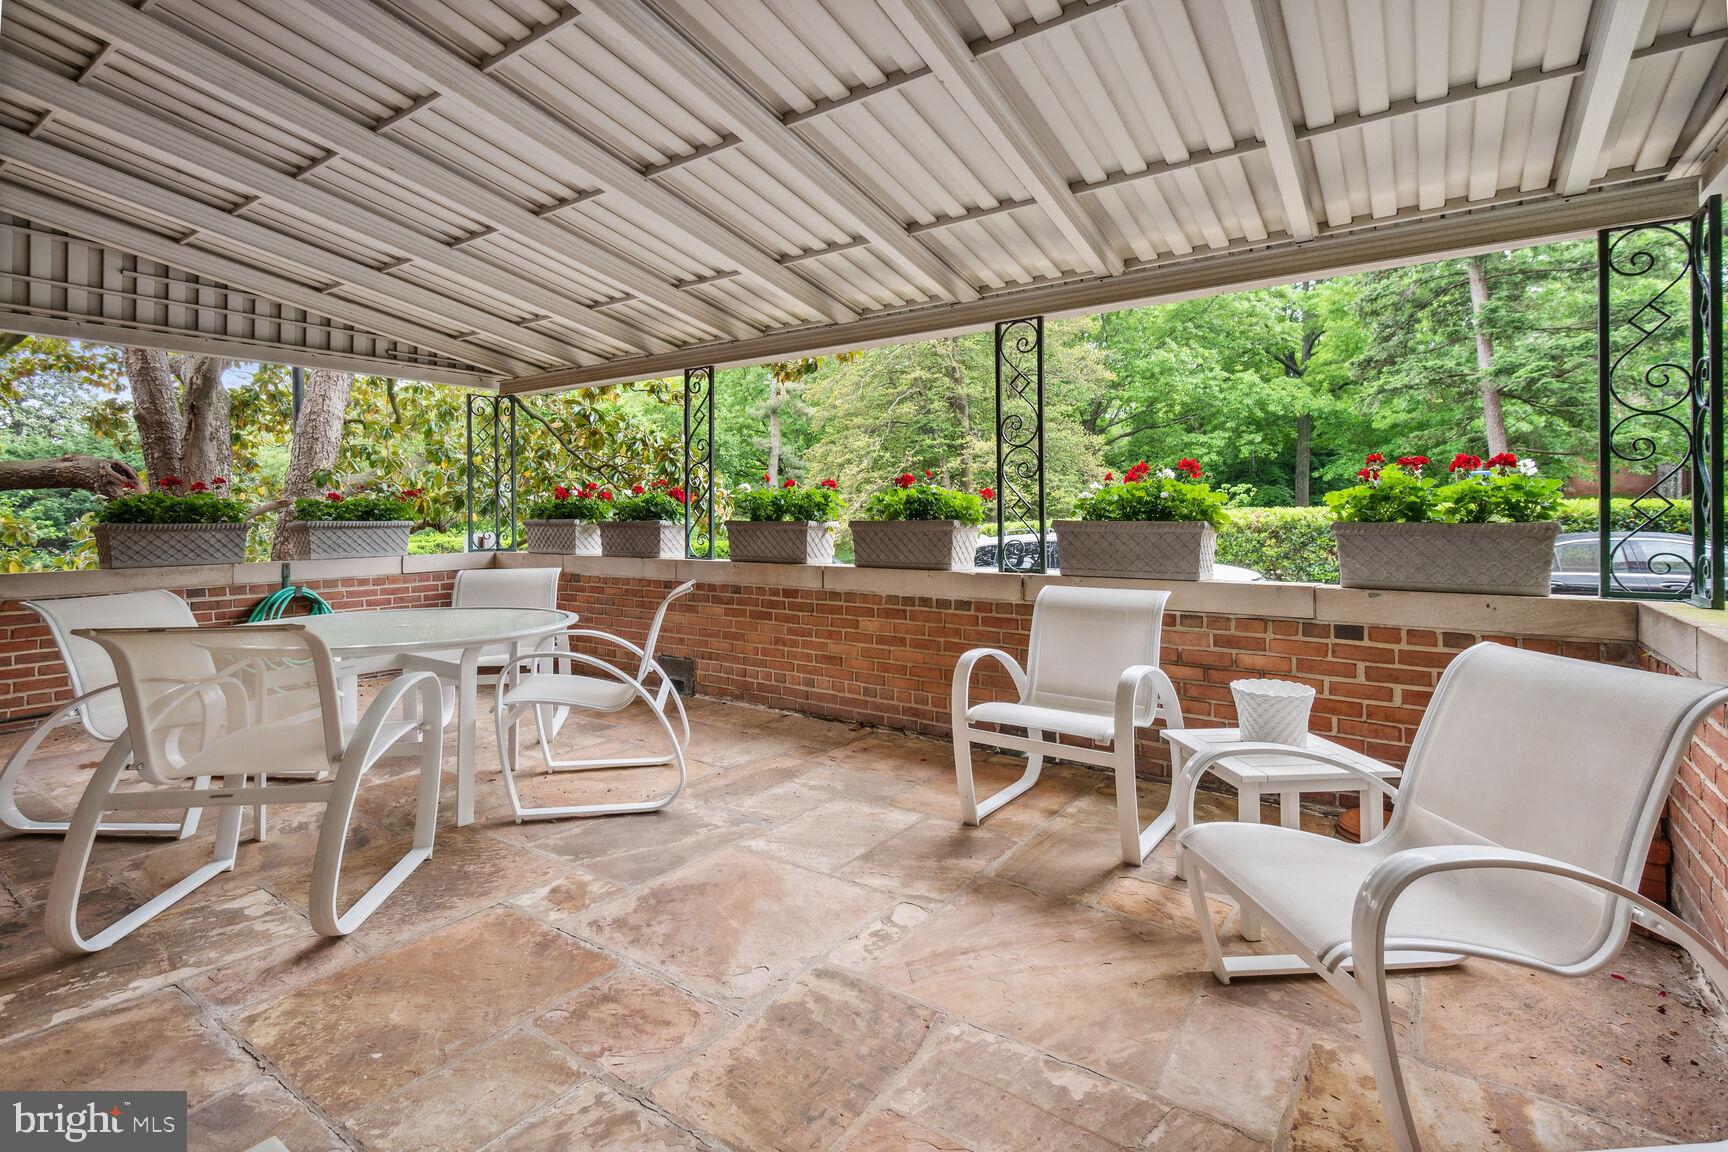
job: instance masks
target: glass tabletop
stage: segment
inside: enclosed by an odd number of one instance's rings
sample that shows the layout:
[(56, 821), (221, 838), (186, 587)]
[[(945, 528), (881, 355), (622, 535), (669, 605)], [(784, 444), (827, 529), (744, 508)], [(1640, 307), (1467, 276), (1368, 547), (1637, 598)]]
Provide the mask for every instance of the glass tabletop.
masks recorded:
[(342, 612), (301, 618), (295, 621), (321, 637), (337, 655), (350, 656), (373, 653), (466, 648), (534, 638), (564, 629), (576, 621), (575, 613), (552, 609), (477, 607), (473, 608), (425, 608)]

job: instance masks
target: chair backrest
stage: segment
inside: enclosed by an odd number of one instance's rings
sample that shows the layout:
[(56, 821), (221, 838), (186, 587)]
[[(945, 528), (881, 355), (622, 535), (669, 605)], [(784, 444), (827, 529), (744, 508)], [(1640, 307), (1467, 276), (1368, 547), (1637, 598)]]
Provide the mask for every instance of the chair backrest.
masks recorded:
[[(1482, 843), (1554, 857), (1636, 889), (1655, 824), (1694, 731), (1708, 712), (1728, 699), (1728, 688), (1712, 683), (1482, 643), (1457, 656), (1440, 681), (1414, 741), (1388, 836), (1394, 844)], [(1583, 964), (1623, 935), (1631, 908), (1612, 896), (1542, 875), (1482, 876), (1495, 898), (1529, 905), (1505, 922), (1503, 947), (1560, 966)]]
[(451, 605), (459, 607), (556, 608), (558, 584), (562, 569), (557, 567), (536, 567), (507, 569), (494, 568), (462, 570), (456, 575)]
[(651, 662), (655, 657), (660, 633), (666, 616), (672, 604), (689, 593), (694, 589), (696, 582), (692, 580), (683, 583), (670, 592), (657, 608), (642, 646), (643, 656), (637, 671), (636, 679), (640, 682), (647, 676)]
[(333, 660), (323, 641), (299, 624), (278, 623), (232, 627), (80, 630), (78, 635), (100, 645), (112, 661), (134, 754), (142, 777), (161, 785), (198, 776), (261, 772), (302, 774), (332, 770), (343, 754), (343, 736)]
[[(115, 683), (114, 667), (107, 653), (94, 641), (74, 634), (77, 630), (94, 628), (187, 627), (197, 623), (186, 601), (167, 590), (145, 591), (23, 602), (23, 606), (38, 615), (47, 625), (64, 662), (74, 696)], [(107, 692), (88, 701), (78, 708), (79, 720), (90, 735), (106, 743), (117, 739), (125, 730), (125, 711), (117, 693)]]
[[(1113, 708), (1121, 672), (1134, 665), (1158, 665), (1162, 618), (1169, 592), (1164, 591), (1048, 585), (1040, 591), (1034, 604), (1024, 703), (1056, 708), (1092, 710)], [(1150, 688), (1143, 683), (1136, 697), (1136, 724), (1149, 722), (1154, 704)]]

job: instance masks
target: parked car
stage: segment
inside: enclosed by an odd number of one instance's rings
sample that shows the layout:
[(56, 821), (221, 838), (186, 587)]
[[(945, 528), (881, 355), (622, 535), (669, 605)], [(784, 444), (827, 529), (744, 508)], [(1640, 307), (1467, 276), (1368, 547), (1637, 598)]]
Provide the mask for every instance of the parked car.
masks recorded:
[[(1617, 591), (1652, 594), (1673, 594), (1686, 591), (1691, 585), (1692, 539), (1679, 533), (1610, 534), (1613, 564), (1610, 588)], [(1598, 595), (1600, 590), (1600, 539), (1596, 532), (1564, 533), (1555, 539), (1550, 589), (1557, 594)]]
[[(1009, 570), (1024, 571), (1031, 569), (1037, 538), (1035, 532), (1008, 535)], [(1264, 582), (1265, 576), (1254, 570), (1233, 565), (1215, 564), (1212, 580), (1226, 582)], [(988, 538), (981, 541), (975, 552), (975, 569), (997, 570), (998, 538)], [(1052, 533), (1046, 540), (1046, 571), (1058, 572), (1058, 543)]]

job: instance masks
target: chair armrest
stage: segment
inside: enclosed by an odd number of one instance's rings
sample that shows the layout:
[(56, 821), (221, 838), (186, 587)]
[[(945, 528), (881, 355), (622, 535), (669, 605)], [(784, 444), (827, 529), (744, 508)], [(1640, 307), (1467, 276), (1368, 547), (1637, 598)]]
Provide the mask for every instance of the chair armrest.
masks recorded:
[(500, 689), (495, 695), (494, 713), (502, 714), (506, 690), (503, 686), (507, 674), (510, 678), (509, 687), (515, 687), (515, 674), (519, 665), (535, 660), (555, 659), (575, 662), (599, 670), (632, 689), (634, 695), (659, 713), (662, 707), (640, 682), (619, 668), (598, 658), (578, 652), (561, 652), (556, 654), (541, 652), (526, 654), (513, 659), (499, 671)]
[[(1134, 665), (1124, 670), (1119, 678), (1115, 695), (1115, 726), (1119, 741), (1124, 733), (1131, 733), (1137, 727), (1151, 725), (1162, 712), (1168, 727), (1181, 729), (1184, 725), (1180, 704), (1173, 684), (1166, 673), (1154, 665)], [(1135, 704), (1140, 685), (1147, 681), (1151, 681), (1153, 697), (1143, 723), (1135, 715)]]
[(646, 655), (642, 649), (625, 639), (616, 635), (593, 629), (570, 629), (556, 635), (560, 638), (581, 637), (606, 642), (625, 649), (640, 659)]
[(965, 714), (968, 709), (970, 680), (975, 666), (984, 659), (990, 659), (1001, 665), (1008, 672), (1018, 694), (1023, 700), (1026, 690), (1026, 674), (1017, 661), (1009, 654), (1000, 650), (988, 648), (975, 648), (963, 653), (957, 662), (951, 689), (951, 704), (955, 732), (964, 726)]
[(1180, 801), (1178, 831), (1192, 827), (1194, 801), (1199, 778), (1220, 759), (1240, 755), (1273, 754), (1299, 757), (1346, 771), (1369, 783), (1384, 795), (1396, 799), (1399, 790), (1384, 779), (1354, 763), (1328, 752), (1280, 744), (1243, 741), (1236, 741), (1213, 746), (1187, 760), (1179, 777), (1173, 781), (1172, 801)]
[(1370, 872), (1358, 892), (1352, 914), (1352, 950), (1360, 973), (1362, 956), (1382, 957), (1387, 923), (1397, 899), (1410, 885), (1423, 877), (1446, 872), (1479, 869), (1508, 869), (1552, 875), (1601, 890), (1630, 903), (1636, 922), (1685, 949), (1699, 965), (1719, 993), (1728, 996), (1728, 957), (1701, 933), (1643, 895), (1601, 875), (1557, 859), (1498, 846), (1442, 845), (1409, 849), (1389, 855)]
[(356, 751), (360, 754), (360, 771), (369, 767), (383, 751), (412, 731), (412, 726), (404, 727), (383, 741), (378, 740), (397, 704), (413, 690), (422, 693), (421, 709), (422, 723), (429, 728), (424, 739), (439, 741), (443, 723), (434, 726), (433, 719), (442, 715), (441, 687), (436, 674), (428, 671), (404, 672), (390, 681), (371, 702), (344, 746), (341, 759), (346, 766)]

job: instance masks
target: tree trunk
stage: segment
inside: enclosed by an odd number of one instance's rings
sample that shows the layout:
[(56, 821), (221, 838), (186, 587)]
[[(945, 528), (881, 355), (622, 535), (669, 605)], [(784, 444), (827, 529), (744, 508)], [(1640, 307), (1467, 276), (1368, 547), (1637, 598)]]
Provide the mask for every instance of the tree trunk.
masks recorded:
[(182, 478), (189, 484), (195, 481), (208, 483), (216, 477), (228, 478), (232, 471), (232, 437), (229, 394), (221, 379), (230, 361), (200, 356), (180, 359), (176, 363), (185, 386), (180, 464)]
[[(314, 369), (306, 372), (302, 406), (294, 426), (284, 484), (284, 497), (290, 499), (316, 494), (312, 476), (335, 466), (340, 448), (344, 417), (353, 384), (353, 375), (324, 369)], [(280, 560), (285, 546), (284, 529), (292, 513), (291, 504), (279, 514), (273, 536), (272, 557)]]
[(106, 498), (118, 496), (129, 487), (140, 488), (142, 483), (137, 473), (126, 463), (116, 460), (107, 460), (83, 455), (69, 454), (55, 458), (0, 462), (0, 490), (18, 490), (63, 488), (88, 490)]
[(1504, 419), (1501, 391), (1494, 379), (1492, 339), (1486, 324), (1485, 313), (1488, 302), (1488, 288), (1481, 256), (1473, 255), (1467, 259), (1467, 265), (1473, 322), (1476, 343), (1480, 393), (1482, 403), (1487, 451), (1490, 457), (1509, 451)]
[(766, 409), (768, 424), (768, 457), (767, 473), (770, 485), (778, 485), (779, 480), (782, 437), (781, 410), (787, 398), (787, 385), (771, 378), (769, 384), (769, 399)]
[(165, 477), (179, 475), (181, 470), (181, 453), (184, 441), (184, 424), (179, 403), (177, 382), (170, 367), (167, 354), (157, 350), (128, 347), (123, 350), (123, 359), (132, 394), (132, 411), (148, 476), (154, 484)]
[(1311, 413), (1302, 413), (1297, 417), (1295, 456), (1293, 479), (1294, 503), (1299, 507), (1308, 507), (1311, 503), (1311, 448), (1313, 417)]
[(950, 391), (948, 399), (959, 428), (959, 463), (960, 471), (958, 487), (964, 491), (972, 491), (974, 487), (974, 471), (971, 453), (971, 419), (970, 398), (966, 389), (966, 383), (960, 367), (958, 343), (950, 337), (947, 370)]

